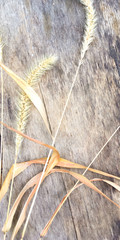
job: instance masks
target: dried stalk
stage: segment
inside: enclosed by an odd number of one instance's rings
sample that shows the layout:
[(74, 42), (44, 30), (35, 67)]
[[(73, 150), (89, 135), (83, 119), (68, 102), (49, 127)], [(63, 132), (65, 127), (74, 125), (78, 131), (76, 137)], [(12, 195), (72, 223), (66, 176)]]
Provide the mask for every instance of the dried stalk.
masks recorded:
[[(85, 54), (88, 49), (90, 44), (93, 40), (95, 31), (96, 23), (96, 16), (95, 11), (94, 9), (92, 0), (80, 0), (80, 1), (85, 7), (86, 15), (86, 19), (85, 32), (84, 34), (82, 47), (81, 54), (78, 66), (74, 77), (73, 82), (70, 89), (62, 115), (59, 123), (58, 126), (55, 136), (52, 143), (52, 146), (54, 146), (59, 130), (65, 113), (66, 109), (68, 105), (69, 100), (74, 86), (79, 72), (79, 70), (82, 64)], [(48, 159), (47, 157), (46, 163), (44, 167), (42, 175), (41, 175), (39, 183), (35, 194), (29, 211), (28, 216), (25, 223), (22, 234), (21, 240), (23, 240), (26, 230), (29, 220), (33, 207), (35, 203), (36, 198), (41, 184), (43, 176), (44, 176), (45, 171), (47, 167), (47, 164), (51, 155), (52, 152), (51, 149), (48, 155)]]
[[(2, 180), (3, 164), (3, 127), (1, 124), (1, 144), (0, 149), (1, 161), (0, 166), (1, 164), (0, 169), (0, 189), (2, 185)], [(3, 103), (4, 101), (3, 102), (4, 97), (3, 84), (3, 71), (1, 67), (1, 120), (3, 123)], [(4, 61), (3, 60), (3, 45), (4, 47), (1, 36), (0, 37), (0, 62)]]

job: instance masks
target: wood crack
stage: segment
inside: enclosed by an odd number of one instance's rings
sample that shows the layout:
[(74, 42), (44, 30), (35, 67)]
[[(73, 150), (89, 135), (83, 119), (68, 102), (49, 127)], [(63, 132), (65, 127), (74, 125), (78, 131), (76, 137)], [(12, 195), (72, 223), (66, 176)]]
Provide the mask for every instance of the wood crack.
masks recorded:
[[(73, 225), (75, 233), (76, 240), (80, 240), (78, 237), (77, 230), (76, 229), (76, 225), (74, 219), (73, 212), (72, 214), (72, 209), (69, 197), (68, 196), (68, 200), (67, 198), (68, 202), (69, 208), (71, 215)], [(67, 190), (63, 176), (62, 177), (65, 191), (67, 192), (69, 190)]]

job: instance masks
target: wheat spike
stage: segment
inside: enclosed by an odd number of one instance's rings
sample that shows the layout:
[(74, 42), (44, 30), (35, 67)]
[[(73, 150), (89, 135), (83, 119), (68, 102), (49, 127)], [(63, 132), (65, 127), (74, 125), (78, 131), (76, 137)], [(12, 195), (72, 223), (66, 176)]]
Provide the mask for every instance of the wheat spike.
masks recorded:
[[(56, 56), (53, 55), (40, 61), (38, 65), (32, 69), (30, 73), (27, 75), (26, 80), (29, 85), (34, 88), (38, 82), (39, 78), (44, 75), (46, 71), (50, 70), (55, 63), (57, 59)], [(18, 107), (17, 120), (17, 130), (18, 130), (24, 133), (28, 118), (30, 113), (30, 109), (32, 104), (30, 100), (26, 94), (22, 91), (20, 93), (20, 99), (18, 100), (17, 109)], [(20, 148), (21, 143), (23, 138), (19, 135), (17, 133), (16, 138), (16, 153), (17, 155)]]
[(95, 10), (93, 6), (93, 1), (91, 0), (80, 0), (80, 2), (84, 5), (86, 12), (86, 21), (85, 32), (84, 34), (82, 47), (81, 54), (81, 58), (82, 60), (84, 56), (89, 47), (90, 43), (93, 41), (95, 33), (96, 23), (97, 25), (97, 20)]

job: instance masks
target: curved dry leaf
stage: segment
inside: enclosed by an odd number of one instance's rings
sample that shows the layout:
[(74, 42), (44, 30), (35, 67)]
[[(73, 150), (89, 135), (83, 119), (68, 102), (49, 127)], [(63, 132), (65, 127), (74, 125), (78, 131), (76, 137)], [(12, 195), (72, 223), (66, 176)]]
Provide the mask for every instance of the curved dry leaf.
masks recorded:
[[(8, 190), (12, 177), (13, 173), (13, 168), (14, 170), (14, 178), (20, 174), (22, 172), (28, 167), (35, 162), (34, 161), (35, 160), (29, 161), (28, 161), (20, 163), (18, 163), (14, 165), (13, 164), (9, 171), (6, 177), (0, 190), (0, 202)], [(46, 158), (42, 158), (38, 160), (39, 164), (44, 162), (45, 165)]]
[[(61, 169), (63, 170), (59, 172), (63, 172), (64, 174), (64, 172), (69, 174), (74, 177), (81, 182), (87, 186), (103, 196), (104, 197), (115, 205), (119, 208), (120, 208), (120, 206), (116, 203), (113, 201), (108, 197), (100, 190), (89, 180), (84, 176), (80, 174), (76, 173), (63, 169)], [(111, 182), (109, 181), (107, 182), (106, 180), (106, 183)]]
[[(114, 188), (118, 191), (120, 192), (120, 186), (117, 184), (111, 181), (103, 179), (101, 179), (101, 181), (102, 181), (106, 183)], [(99, 181), (100, 181), (100, 179), (98, 180)]]
[[(76, 163), (73, 162), (62, 158), (61, 159), (60, 157), (58, 162), (56, 162), (56, 166), (61, 167), (67, 168), (82, 169), (86, 169), (87, 167), (83, 165)], [(110, 174), (103, 171), (97, 169), (89, 168), (88, 171), (90, 171), (94, 173), (98, 173), (97, 174), (112, 178), (119, 180), (120, 180), (120, 177), (119, 177), (115, 175)], [(44, 165), (46, 161), (47, 158), (41, 158), (39, 159), (29, 160), (29, 165), (34, 164), (42, 164)]]
[(11, 239), (12, 240), (14, 240), (15, 237), (23, 223), (25, 219), (26, 215), (27, 208), (29, 204), (29, 203), (32, 199), (36, 191), (37, 187), (36, 185), (30, 194), (23, 208), (17, 223), (13, 231), (13, 233)]
[[(49, 172), (54, 166), (58, 166), (68, 168), (69, 168), (86, 169), (87, 167), (86, 166), (75, 163), (72, 162), (62, 158), (59, 158), (59, 156), (58, 156), (59, 160), (59, 162), (57, 158), (56, 158), (51, 168), (49, 164)], [(21, 163), (16, 164), (15, 173), (15, 177), (23, 171), (28, 167), (33, 164), (45, 164), (47, 158), (40, 158), (42, 159), (37, 159), (28, 161)], [(13, 168), (15, 166), (12, 166), (9, 171), (7, 175), (0, 191), (0, 202), (8, 190), (8, 188), (10, 184), (11, 178), (12, 180)], [(97, 169), (89, 168), (88, 170), (95, 173), (105, 176), (120, 180), (120, 177), (118, 177), (114, 175), (98, 170)]]
[(53, 152), (53, 153), (48, 163), (48, 165), (45, 172), (46, 175), (58, 164), (60, 156), (59, 156), (58, 152), (54, 151)]
[[(57, 208), (52, 217), (48, 223), (45, 227), (41, 234), (41, 236), (45, 236), (53, 220), (58, 212), (59, 211), (66, 200), (75, 188), (76, 188), (84, 184), (85, 184), (88, 186), (88, 181), (90, 182), (95, 181), (102, 181), (110, 185), (119, 191), (120, 191), (120, 187), (116, 184), (108, 180), (102, 179), (96, 179), (88, 180), (86, 184), (86, 178), (82, 175), (75, 173), (65, 169), (53, 169), (49, 172), (48, 170), (47, 172), (44, 176), (44, 178), (48, 175), (52, 173), (58, 172), (63, 173), (67, 173), (76, 178), (77, 179), (81, 179), (79, 178), (83, 177), (83, 182), (70, 190), (65, 196)], [(21, 199), (27, 190), (35, 185), (37, 186), (41, 173), (39, 173), (30, 180), (29, 181), (22, 190), (18, 196), (10, 212), (7, 220), (3, 228), (4, 233), (5, 232), (9, 230), (11, 226), (14, 215), (19, 204), (21, 200)], [(17, 223), (16, 225), (12, 236), (12, 240), (13, 240), (19, 230), (25, 219), (27, 208), (29, 203), (32, 198), (31, 198), (32, 192), (31, 194), (28, 198), (23, 208)], [(110, 199), (98, 189), (97, 188), (97, 192), (101, 193), (100, 194), (119, 207), (119, 205), (114, 202)], [(95, 191), (96, 191), (96, 188), (93, 184), (92, 186)], [(32, 162), (35, 160), (31, 161)], [(35, 194), (35, 189), (34, 192)], [(44, 161), (43, 159), (42, 161)], [(54, 164), (54, 161), (53, 162)]]
[[(33, 164), (45, 164), (47, 158), (40, 158), (42, 159), (37, 159), (28, 161), (21, 163), (16, 164), (15, 175), (15, 177), (23, 171), (28, 167)], [(59, 158), (59, 161), (55, 161), (58, 159), (53, 159), (55, 160), (51, 169), (55, 166), (63, 167), (68, 168), (84, 169), (88, 168), (86, 166), (75, 163), (62, 158)], [(0, 202), (2, 198), (3, 198), (7, 191), (10, 184), (11, 178), (12, 180), (13, 167), (14, 166), (12, 166), (7, 175), (0, 191)], [(96, 169), (90, 168), (87, 170), (104, 176), (120, 180), (120, 177), (104, 172)], [(49, 166), (49, 172), (50, 170), (50, 164)]]
[[(35, 183), (36, 185), (30, 194), (28, 198), (25, 203), (20, 215), (16, 225), (13, 231), (13, 233), (11, 239), (12, 240), (14, 240), (15, 237), (23, 223), (26, 217), (26, 213), (28, 206), (34, 195), (37, 189), (40, 177), (41, 177), (42, 172), (38, 174), (34, 177), (33, 181), (34, 185)], [(14, 203), (13, 209), (16, 211), (17, 208), (15, 204)], [(46, 173), (42, 179), (42, 183), (43, 181), (47, 175)], [(52, 169), (50, 173), (48, 173), (48, 175), (52, 173)], [(21, 199), (22, 198), (19, 198), (19, 203)], [(13, 214), (12, 218), (13, 220), (13, 216), (14, 216)], [(15, 214), (15, 212), (12, 213)], [(31, 187), (30, 185), (29, 187)], [(9, 220), (11, 220), (10, 218)], [(29, 183), (28, 184), (29, 186)], [(11, 223), (12, 225), (12, 222)]]
[[(83, 165), (76, 163), (73, 162), (62, 158), (59, 158), (59, 161), (55, 163), (56, 166), (61, 167), (67, 168), (82, 169), (87, 169), (87, 167)], [(115, 175), (110, 174), (103, 171), (97, 169), (89, 168), (88, 171), (90, 171), (94, 173), (98, 173), (97, 174), (112, 178), (119, 180), (120, 180), (120, 177), (119, 177)], [(46, 161), (47, 158), (41, 158), (39, 159), (29, 160), (29, 165), (34, 164), (42, 164), (44, 165)]]
[[(23, 196), (26, 192), (27, 190), (31, 188), (35, 185), (37, 185), (39, 180), (42, 173), (40, 173), (34, 176), (34, 177), (30, 179), (21, 191), (18, 196), (14, 204), (13, 205), (4, 225), (2, 231), (4, 232), (8, 232), (10, 230), (12, 223), (14, 215), (21, 200)], [(23, 222), (25, 218), (25, 215), (27, 208), (28, 205), (30, 201), (31, 200), (27, 200), (19, 218), (17, 224), (15, 228), (15, 229), (20, 230), (19, 229), (22, 224), (21, 221)], [(42, 183), (43, 181), (47, 175), (51, 174), (52, 172), (52, 168), (51, 168), (51, 172), (49, 172), (49, 170), (45, 173), (43, 178), (42, 179)], [(14, 234), (16, 235), (16, 230), (15, 230)], [(56, 155), (52, 155), (55, 157), (56, 157)], [(27, 166), (29, 163), (28, 161), (28, 163)], [(51, 164), (49, 165), (51, 166)], [(36, 187), (35, 189), (37, 189)], [(29, 197), (27, 198), (29, 199)]]
[(77, 188), (83, 185), (84, 184), (91, 188), (103, 196), (108, 200), (118, 207), (119, 209), (120, 207), (117, 203), (116, 203), (113, 201), (108, 197), (93, 184), (92, 185), (92, 181), (101, 181), (105, 182), (115, 188), (119, 191), (120, 191), (120, 187), (116, 184), (110, 181), (109, 181), (102, 179), (94, 179), (90, 180), (86, 179), (87, 178), (82, 175), (63, 169), (53, 169), (54, 172), (59, 172), (68, 173), (74, 177), (78, 180), (79, 180), (83, 183), (78, 184), (78, 185), (73, 187), (64, 197), (56, 209), (50, 220), (48, 222), (42, 231), (40, 235), (40, 237), (42, 237), (46, 236), (47, 233), (55, 217), (67, 199), (72, 192)]
[(14, 165), (12, 165), (12, 167), (10, 169), (0, 190), (0, 202), (8, 190), (10, 183), (10, 182), (12, 178), (13, 172), (13, 168), (15, 172), (14, 177), (15, 177), (21, 173), (23, 171), (29, 166), (29, 163), (27, 162), (23, 163), (21, 163)]
[(1, 123), (3, 125), (11, 131), (12, 131), (18, 134), (31, 141), (46, 147), (53, 150), (54, 151), (55, 151), (59, 154), (55, 147), (52, 146), (44, 143), (38, 140), (28, 136), (28, 135), (25, 134), (15, 129), (0, 121), (0, 125)]
[[(58, 166), (68, 168), (84, 169), (87, 169), (87, 167), (83, 165), (81, 165), (77, 163), (72, 162), (68, 160), (61, 158), (60, 159), (57, 165)], [(88, 168), (88, 171), (90, 171), (104, 176), (117, 179), (120, 180), (120, 177), (107, 173), (96, 169), (90, 168)]]
[(41, 115), (42, 118), (51, 136), (51, 132), (50, 130), (48, 121), (45, 108), (43, 103), (39, 96), (38, 95), (33, 89), (32, 87), (27, 84), (27, 82), (26, 82), (18, 76), (12, 71), (2, 63), (0, 61), (0, 65), (6, 72), (19, 86), (27, 95), (37, 109)]
[(6, 220), (5, 224), (4, 225), (2, 231), (4, 232), (8, 232), (11, 227), (13, 218), (17, 208), (23, 196), (26, 192), (27, 190), (31, 188), (35, 185), (36, 185), (38, 181), (41, 174), (40, 172), (39, 174), (38, 174), (28, 181), (26, 185), (24, 187), (19, 194), (14, 204), (13, 203), (13, 207), (12, 207), (7, 219)]

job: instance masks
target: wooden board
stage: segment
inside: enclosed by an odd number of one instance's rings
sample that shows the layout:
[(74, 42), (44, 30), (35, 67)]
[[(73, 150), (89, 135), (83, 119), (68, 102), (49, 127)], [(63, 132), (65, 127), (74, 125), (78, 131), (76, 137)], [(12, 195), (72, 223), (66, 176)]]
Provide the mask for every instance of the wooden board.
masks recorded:
[[(27, 0), (17, 1), (4, 1), (0, 0), (0, 29), (5, 43), (4, 52), (4, 63), (21, 77), (24, 77), (35, 61), (44, 55), (55, 54), (58, 56), (58, 62), (55, 68), (45, 76), (39, 84), (41, 88), (53, 135), (55, 134), (67, 97), (78, 64), (85, 22), (85, 14), (83, 6), (76, 0), (51, 0), (31, 1)], [(95, 39), (86, 55), (70, 99), (56, 142), (56, 147), (59, 151), (61, 156), (70, 160), (83, 164), (88, 165), (115, 130), (120, 125), (120, 13), (120, 0), (103, 0), (94, 2), (98, 21)], [(45, 239), (70, 240), (120, 240), (120, 213), (117, 208), (99, 195), (88, 188), (82, 187), (81, 189), (77, 189), (68, 199), (55, 219)], [(69, 176), (58, 173), (48, 177), (40, 189), (28, 227), (25, 240), (39, 239), (40, 233), (64, 195), (74, 185), (75, 180)], [(120, 162), (119, 147), (120, 143), (119, 132), (117, 132), (115, 136), (102, 152), (93, 165), (96, 168), (120, 176)], [(16, 128), (16, 117), (15, 113), (17, 97), (17, 86), (4, 72), (4, 122)], [(50, 144), (52, 141), (40, 116), (36, 109), (33, 106), (26, 132), (27, 134), (44, 142)], [(14, 144), (15, 134), (4, 128), (4, 156), (3, 177), (5, 177), (14, 160)], [(19, 162), (48, 155), (48, 150), (24, 139), (19, 157)], [(14, 183), (14, 188), (12, 202), (13, 203), (26, 181), (40, 171), (41, 167), (37, 165), (30, 168), (17, 178)], [(102, 183), (97, 185), (103, 192), (116, 202), (120, 204), (120, 195), (111, 188)], [(5, 220), (7, 211), (8, 193), (2, 201), (0, 205), (0, 230)], [(23, 202), (19, 208), (14, 220), (14, 225), (19, 215)], [(21, 230), (16, 238), (20, 240)], [(0, 231), (0, 239), (3, 239), (2, 231)], [(93, 175), (87, 173), (86, 176), (93, 177)], [(11, 231), (6, 238), (10, 239)], [(39, 94), (39, 86), (37, 91)]]

